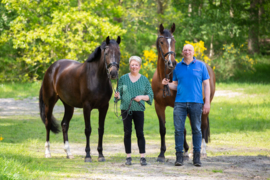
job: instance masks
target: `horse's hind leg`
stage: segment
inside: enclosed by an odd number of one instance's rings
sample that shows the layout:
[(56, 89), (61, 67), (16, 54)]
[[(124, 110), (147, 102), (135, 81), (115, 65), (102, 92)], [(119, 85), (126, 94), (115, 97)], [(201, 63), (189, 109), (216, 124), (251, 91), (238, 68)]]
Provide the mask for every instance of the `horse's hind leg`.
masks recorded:
[(186, 127), (184, 130), (184, 146), (183, 144), (184, 148), (184, 159), (187, 160), (189, 159), (188, 150), (189, 150), (189, 146), (186, 140)]
[(74, 158), (70, 151), (70, 149), (68, 139), (68, 134), (69, 124), (71, 119), (73, 115), (74, 109), (75, 108), (68, 105), (62, 101), (64, 105), (65, 109), (65, 113), (63, 119), (61, 123), (63, 134), (64, 145), (64, 149), (67, 155), (68, 160), (69, 159), (73, 159)]
[(47, 106), (45, 102), (45, 120), (46, 134), (45, 151), (45, 156), (46, 158), (50, 158), (51, 157), (50, 148), (50, 141), (49, 143), (50, 135), (50, 129), (51, 131), (52, 127), (57, 126), (53, 124), (54, 122), (54, 118), (52, 114), (54, 105), (57, 100), (57, 98), (52, 98), (48, 101), (47, 105), (48, 104)]
[(206, 143), (208, 143), (208, 139), (210, 136), (210, 132), (209, 119), (208, 114), (202, 114), (201, 123), (202, 138), (201, 151), (201, 156), (202, 158), (206, 158), (207, 156), (206, 147), (207, 149)]
[(160, 153), (157, 159), (158, 162), (165, 162), (165, 156), (164, 156), (166, 149), (165, 137), (166, 133), (165, 120), (165, 106), (160, 106), (155, 100), (155, 108), (159, 121), (159, 128), (160, 132), (161, 144)]
[(102, 144), (103, 144), (104, 126), (105, 118), (106, 116), (109, 104), (107, 105), (105, 106), (107, 107), (101, 108), (99, 110), (99, 126), (98, 130), (99, 136), (98, 145), (97, 149), (99, 154), (98, 161), (101, 162), (105, 161), (105, 159), (103, 155), (103, 148)]

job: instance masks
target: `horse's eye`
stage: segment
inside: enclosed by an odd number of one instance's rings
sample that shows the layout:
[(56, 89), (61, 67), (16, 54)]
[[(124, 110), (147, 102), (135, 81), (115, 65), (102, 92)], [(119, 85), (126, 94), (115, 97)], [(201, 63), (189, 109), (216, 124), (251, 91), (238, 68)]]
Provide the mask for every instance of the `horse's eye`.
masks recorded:
[(163, 42), (160, 43), (163, 44)]

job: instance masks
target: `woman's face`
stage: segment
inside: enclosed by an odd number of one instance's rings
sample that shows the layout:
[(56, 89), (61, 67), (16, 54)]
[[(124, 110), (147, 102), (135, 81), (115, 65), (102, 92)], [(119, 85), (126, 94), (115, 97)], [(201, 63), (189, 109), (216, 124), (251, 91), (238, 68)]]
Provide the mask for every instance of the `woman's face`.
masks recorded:
[(140, 68), (140, 64), (135, 60), (131, 60), (129, 67), (130, 65), (130, 72), (132, 73), (136, 73), (134, 74), (139, 73)]

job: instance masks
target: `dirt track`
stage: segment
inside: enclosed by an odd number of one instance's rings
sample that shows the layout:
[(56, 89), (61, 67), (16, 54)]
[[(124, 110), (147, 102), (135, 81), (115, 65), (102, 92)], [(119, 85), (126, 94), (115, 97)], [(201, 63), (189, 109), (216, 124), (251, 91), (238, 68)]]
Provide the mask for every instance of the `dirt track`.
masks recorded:
[[(147, 156), (148, 166), (142, 168), (139, 163), (139, 158), (133, 158), (133, 164), (130, 168), (124, 165), (124, 160), (120, 163), (115, 163), (109, 160), (117, 156), (117, 153), (123, 151), (124, 147), (123, 144), (104, 144), (104, 154), (108, 160), (93, 170), (89, 169), (89, 174), (84, 174), (78, 175), (77, 179), (88, 179), (90, 174), (95, 173), (94, 179), (163, 179), (240, 179), (270, 179), (270, 157), (262, 156), (221, 156), (209, 157), (205, 159), (202, 159), (203, 166), (199, 168), (192, 165), (192, 159), (186, 160), (183, 167), (175, 167), (174, 164), (175, 159), (174, 155), (166, 155), (166, 163), (157, 163), (156, 158), (150, 154), (157, 154), (159, 150), (159, 144), (153, 144), (150, 142), (146, 144), (147, 151), (149, 158)], [(39, 115), (38, 102), (38, 98), (29, 98), (24, 100), (4, 99), (0, 99), (0, 117), (4, 118), (11, 115)], [(71, 144), (71, 151), (76, 158), (83, 157), (79, 159), (82, 160), (85, 154), (84, 149), (84, 144)], [(61, 145), (51, 145), (51, 150), (52, 156), (64, 156), (63, 146)], [(226, 147), (213, 147), (209, 144), (207, 150), (208, 152), (225, 151), (229, 151), (233, 149)], [(224, 91), (217, 91), (216, 96), (228, 95), (228, 92)], [(97, 153), (94, 147), (92, 152), (92, 155), (95, 162), (97, 158)], [(136, 143), (132, 143), (133, 152), (139, 152)], [(62, 107), (55, 106), (54, 112), (63, 112)], [(246, 149), (240, 148), (240, 152), (253, 151), (250, 149)], [(238, 95), (230, 93), (231, 96)]]

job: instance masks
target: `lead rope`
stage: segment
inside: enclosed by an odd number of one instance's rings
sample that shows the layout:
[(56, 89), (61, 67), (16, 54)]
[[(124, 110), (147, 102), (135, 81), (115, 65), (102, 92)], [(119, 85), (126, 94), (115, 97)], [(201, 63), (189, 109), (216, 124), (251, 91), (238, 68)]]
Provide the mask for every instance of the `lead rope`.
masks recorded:
[[(160, 45), (159, 43), (159, 48), (163, 59), (165, 63), (164, 74), (165, 78), (168, 79), (169, 79), (169, 77), (172, 72), (172, 71), (168, 74), (166, 74), (166, 67), (167, 69), (166, 62), (167, 62), (165, 58), (162, 50)], [(167, 96), (171, 96), (170, 89), (169, 90), (169, 85), (167, 84), (168, 85), (164, 85), (163, 90), (163, 98), (165, 98)], [(166, 55), (171, 53), (172, 52), (168, 52), (167, 54), (166, 52)]]
[[(131, 109), (132, 101), (136, 98), (134, 97), (132, 98), (131, 99), (129, 103), (128, 109), (123, 111), (120, 115), (118, 115), (117, 108), (117, 103), (118, 101), (115, 102), (115, 107), (114, 105), (115, 109), (115, 114), (118, 119), (123, 121), (126, 120), (126, 119), (128, 116), (130, 112), (130, 107)], [(140, 102), (138, 102), (143, 111), (145, 110), (145, 106)], [(126, 112), (126, 115), (124, 119), (123, 116), (125, 114)], [(122, 119), (121, 117), (122, 115)]]

